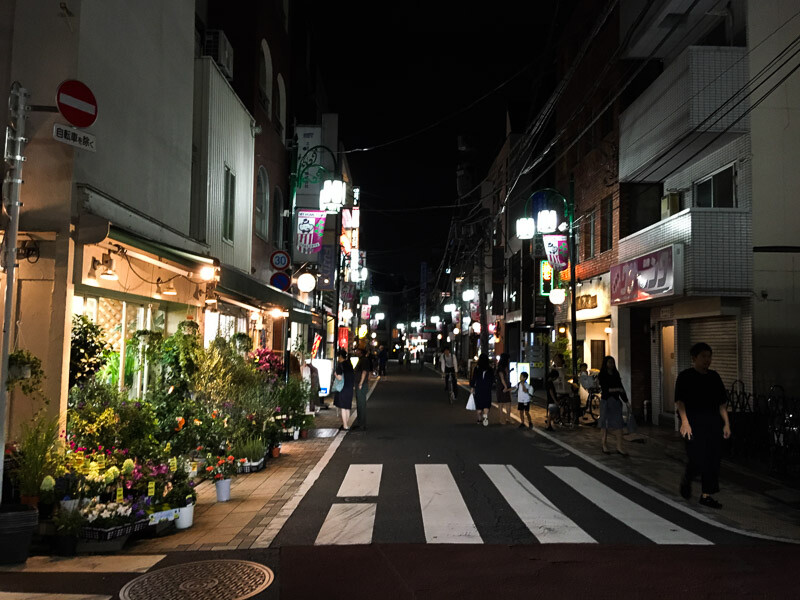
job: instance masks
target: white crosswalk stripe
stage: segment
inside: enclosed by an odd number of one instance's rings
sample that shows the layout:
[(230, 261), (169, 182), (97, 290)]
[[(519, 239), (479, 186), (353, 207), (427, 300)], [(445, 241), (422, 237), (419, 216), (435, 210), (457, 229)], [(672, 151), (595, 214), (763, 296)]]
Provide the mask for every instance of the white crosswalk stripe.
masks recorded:
[(337, 494), (338, 497), (365, 497), (378, 496), (382, 471), (382, 464), (352, 464), (349, 468)]
[(335, 503), (331, 508), (318, 534), (315, 545), (346, 545), (371, 544), (376, 511), (376, 503)]
[(455, 544), (474, 543), (482, 544), (482, 539), (457, 486), (448, 466), (444, 464), (416, 464), (416, 471), (425, 537), (428, 543), (451, 543)]
[(559, 510), (532, 484), (516, 469), (509, 465), (480, 465), (483, 470), (495, 486), (526, 526), (541, 543), (596, 543), (595, 539), (590, 536)]
[(709, 545), (711, 542), (662, 518), (632, 501), (575, 467), (564, 467), (548, 466), (549, 470), (576, 491), (588, 499), (613, 517), (621, 521), (629, 527), (658, 544), (666, 544)]
[[(416, 464), (415, 468), (419, 498), (419, 507), (426, 543), (473, 544), (482, 544), (483, 540), (449, 466), (445, 464)], [(481, 469), (522, 522), (540, 543), (599, 543), (560, 509), (512, 465), (482, 464)], [(713, 543), (648, 510), (576, 467), (546, 466), (548, 470), (569, 487), (571, 493), (580, 495), (639, 534), (658, 544), (708, 545)], [(336, 496), (340, 498), (376, 498), (372, 503), (337, 502), (332, 505), (316, 538), (315, 545), (368, 544), (372, 542), (383, 468), (381, 464), (352, 464), (348, 469)]]

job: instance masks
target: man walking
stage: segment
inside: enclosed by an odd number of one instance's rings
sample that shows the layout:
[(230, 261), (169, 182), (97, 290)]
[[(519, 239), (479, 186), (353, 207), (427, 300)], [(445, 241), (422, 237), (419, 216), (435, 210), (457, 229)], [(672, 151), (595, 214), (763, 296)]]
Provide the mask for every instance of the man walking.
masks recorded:
[(379, 362), (379, 375), (385, 377), (386, 375), (386, 368), (388, 360), (388, 353), (384, 345), (380, 345), (379, 350), (378, 356)]
[(731, 432), (727, 410), (727, 399), (725, 387), (718, 373), (709, 369), (712, 358), (712, 348), (707, 344), (701, 342), (692, 346), (690, 351), (693, 367), (682, 371), (677, 378), (675, 389), (676, 408), (681, 419), (680, 434), (686, 439), (687, 459), (686, 469), (680, 484), (680, 493), (687, 500), (691, 495), (691, 482), (696, 475), (700, 474), (702, 484), (700, 504), (717, 509), (723, 506), (711, 496), (719, 491), (718, 477), (720, 468), (722, 440), (730, 437)]
[(357, 411), (356, 422), (350, 429), (353, 430), (361, 429), (366, 430), (367, 426), (366, 412), (367, 396), (369, 385), (370, 366), (366, 348), (362, 348), (358, 350), (359, 358), (354, 371), (355, 390)]

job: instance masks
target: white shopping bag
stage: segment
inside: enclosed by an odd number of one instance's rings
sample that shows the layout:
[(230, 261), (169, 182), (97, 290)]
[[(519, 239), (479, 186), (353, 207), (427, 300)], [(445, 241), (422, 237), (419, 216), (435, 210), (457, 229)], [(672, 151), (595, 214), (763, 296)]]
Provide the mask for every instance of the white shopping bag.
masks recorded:
[(474, 394), (470, 393), (466, 407), (467, 410), (476, 410), (475, 400), (474, 399)]

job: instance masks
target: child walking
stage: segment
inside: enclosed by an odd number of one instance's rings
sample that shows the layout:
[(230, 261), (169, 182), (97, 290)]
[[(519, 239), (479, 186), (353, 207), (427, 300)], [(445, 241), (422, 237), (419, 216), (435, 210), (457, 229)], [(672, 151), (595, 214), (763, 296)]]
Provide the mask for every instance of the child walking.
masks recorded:
[(518, 400), (518, 409), (520, 417), (520, 423), (519, 428), (524, 429), (525, 427), (525, 417), (527, 414), (528, 427), (532, 429), (532, 422), (530, 414), (530, 406), (531, 396), (533, 389), (527, 382), (528, 380), (528, 373), (524, 372), (519, 374), (519, 382), (516, 388)]

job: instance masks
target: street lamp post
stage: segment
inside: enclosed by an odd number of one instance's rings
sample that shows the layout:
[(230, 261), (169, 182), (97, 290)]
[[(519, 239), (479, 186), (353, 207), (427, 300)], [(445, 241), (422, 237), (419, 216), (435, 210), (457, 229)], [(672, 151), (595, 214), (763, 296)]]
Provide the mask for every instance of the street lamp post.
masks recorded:
[[(578, 368), (577, 346), (576, 265), (577, 250), (575, 242), (574, 213), (574, 177), (570, 174), (569, 185), (569, 198), (565, 198), (561, 193), (552, 189), (539, 190), (529, 197), (523, 215), (516, 223), (517, 237), (523, 240), (532, 239), (536, 233), (552, 233), (558, 229), (563, 231), (564, 224), (559, 228), (554, 210), (540, 210), (536, 220), (531, 216), (527, 216), (527, 206), (531, 199), (538, 194), (545, 193), (560, 198), (563, 203), (564, 213), (567, 220), (570, 280), (570, 325), (572, 369), (573, 377), (577, 376)], [(554, 304), (556, 298), (551, 293), (551, 300)], [(560, 299), (563, 301), (563, 291)]]
[[(336, 155), (331, 149), (324, 145), (316, 145), (306, 149), (302, 156), (298, 156), (299, 147), (296, 141), (294, 145), (295, 157), (295, 168), (291, 174), (290, 181), (292, 204), (292, 236), (294, 236), (297, 226), (295, 222), (297, 211), (297, 189), (306, 183), (324, 183), (320, 193), (320, 200), (319, 209), (336, 213), (336, 226), (335, 235), (337, 247), (336, 253), (337, 269), (335, 334), (333, 339), (338, 340), (341, 264), (341, 258), (339, 232), (341, 228), (339, 212), (345, 201), (346, 184), (339, 175), (339, 169)], [(286, 317), (284, 322), (286, 329), (285, 368), (285, 377), (288, 382), (291, 355), (290, 342), (290, 330), (291, 324), (290, 317)], [(322, 156), (327, 153), (330, 157), (333, 165), (332, 170), (321, 164)], [(336, 349), (336, 340), (333, 345)]]

